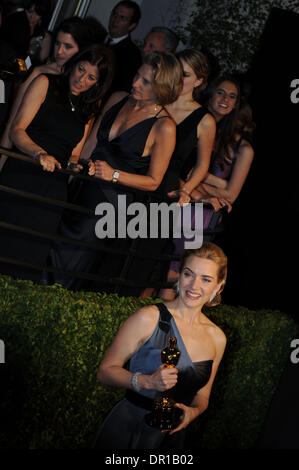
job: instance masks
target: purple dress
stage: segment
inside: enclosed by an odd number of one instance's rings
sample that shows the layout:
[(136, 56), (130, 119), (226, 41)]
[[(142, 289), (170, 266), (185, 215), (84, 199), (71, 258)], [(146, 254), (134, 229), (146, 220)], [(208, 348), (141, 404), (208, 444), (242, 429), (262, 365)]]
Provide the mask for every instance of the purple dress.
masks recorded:
[[(216, 160), (212, 161), (209, 169), (209, 173), (222, 179), (229, 180), (231, 176), (236, 160), (238, 151), (235, 151), (232, 158), (232, 162), (225, 161), (221, 164)], [(183, 233), (180, 238), (172, 238), (175, 246), (175, 250), (173, 254), (181, 256), (184, 250), (185, 241), (187, 240)], [(209, 226), (212, 217), (214, 213), (214, 209), (212, 208), (203, 207), (203, 230), (207, 230)], [(192, 205), (191, 210), (191, 227), (193, 231), (195, 228), (195, 207), (196, 206)], [(180, 261), (172, 261), (170, 264), (170, 269), (174, 271), (178, 271), (179, 269)], [(189, 242), (193, 240), (188, 239)]]

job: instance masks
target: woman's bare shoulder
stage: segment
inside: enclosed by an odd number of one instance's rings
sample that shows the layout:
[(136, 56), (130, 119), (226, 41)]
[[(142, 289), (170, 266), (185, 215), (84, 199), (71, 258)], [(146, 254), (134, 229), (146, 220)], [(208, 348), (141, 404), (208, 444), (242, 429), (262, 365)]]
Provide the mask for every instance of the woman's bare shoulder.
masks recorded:
[(219, 344), (219, 346), (223, 345), (225, 348), (226, 340), (226, 336), (222, 329), (212, 321), (206, 316), (204, 316), (204, 322), (207, 328), (209, 333), (213, 338), (215, 342), (215, 343)]
[(156, 323), (158, 318), (159, 318), (159, 311), (157, 306), (153, 304), (152, 305), (144, 306), (138, 309), (134, 314), (135, 318), (139, 321), (149, 325), (153, 323)]

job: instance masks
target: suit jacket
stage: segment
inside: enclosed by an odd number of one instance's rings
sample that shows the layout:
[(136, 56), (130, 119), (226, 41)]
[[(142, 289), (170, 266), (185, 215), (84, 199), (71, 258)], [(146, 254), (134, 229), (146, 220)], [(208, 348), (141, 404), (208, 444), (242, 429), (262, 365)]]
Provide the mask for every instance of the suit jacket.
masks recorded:
[(129, 36), (118, 43), (110, 46), (114, 54), (115, 60), (115, 75), (111, 87), (109, 91), (110, 94), (115, 91), (121, 91), (119, 90), (130, 92), (132, 85), (132, 81), (138, 69), (142, 63), (141, 53), (139, 49), (133, 42)]
[(3, 18), (3, 23), (1, 29), (1, 37), (9, 43), (13, 48), (15, 52), (17, 57), (24, 59), (28, 56), (28, 52), (30, 40), (30, 28), (28, 20), (25, 11), (15, 12)]

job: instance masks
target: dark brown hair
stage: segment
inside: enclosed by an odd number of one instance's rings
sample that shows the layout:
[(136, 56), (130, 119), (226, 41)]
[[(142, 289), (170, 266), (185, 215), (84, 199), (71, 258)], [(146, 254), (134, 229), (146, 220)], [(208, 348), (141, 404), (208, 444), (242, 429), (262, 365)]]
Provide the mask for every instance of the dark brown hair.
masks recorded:
[(97, 113), (100, 99), (101, 99), (110, 87), (113, 76), (113, 58), (111, 50), (104, 45), (94, 44), (80, 51), (70, 58), (65, 64), (63, 73), (57, 78), (58, 84), (58, 93), (63, 99), (63, 96), (67, 98), (69, 94), (69, 79), (78, 63), (82, 61), (86, 61), (98, 68), (98, 81), (89, 89), (78, 96), (78, 100), (76, 108), (78, 109), (82, 119), (87, 122), (91, 117)]

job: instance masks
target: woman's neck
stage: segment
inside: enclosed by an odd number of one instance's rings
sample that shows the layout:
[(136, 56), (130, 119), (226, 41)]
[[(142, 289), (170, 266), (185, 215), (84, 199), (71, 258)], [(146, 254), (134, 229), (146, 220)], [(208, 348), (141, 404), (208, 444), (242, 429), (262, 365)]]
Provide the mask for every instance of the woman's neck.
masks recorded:
[(186, 305), (180, 298), (179, 296), (169, 303), (170, 310), (171, 308), (175, 314), (177, 318), (190, 325), (194, 324), (195, 323), (200, 323), (201, 319), (203, 315), (202, 310), (202, 306), (191, 307), (187, 306)]
[(132, 99), (132, 106), (134, 111), (139, 112), (137, 111), (142, 111), (146, 113), (149, 112), (156, 112), (162, 107), (153, 100), (138, 100)]

